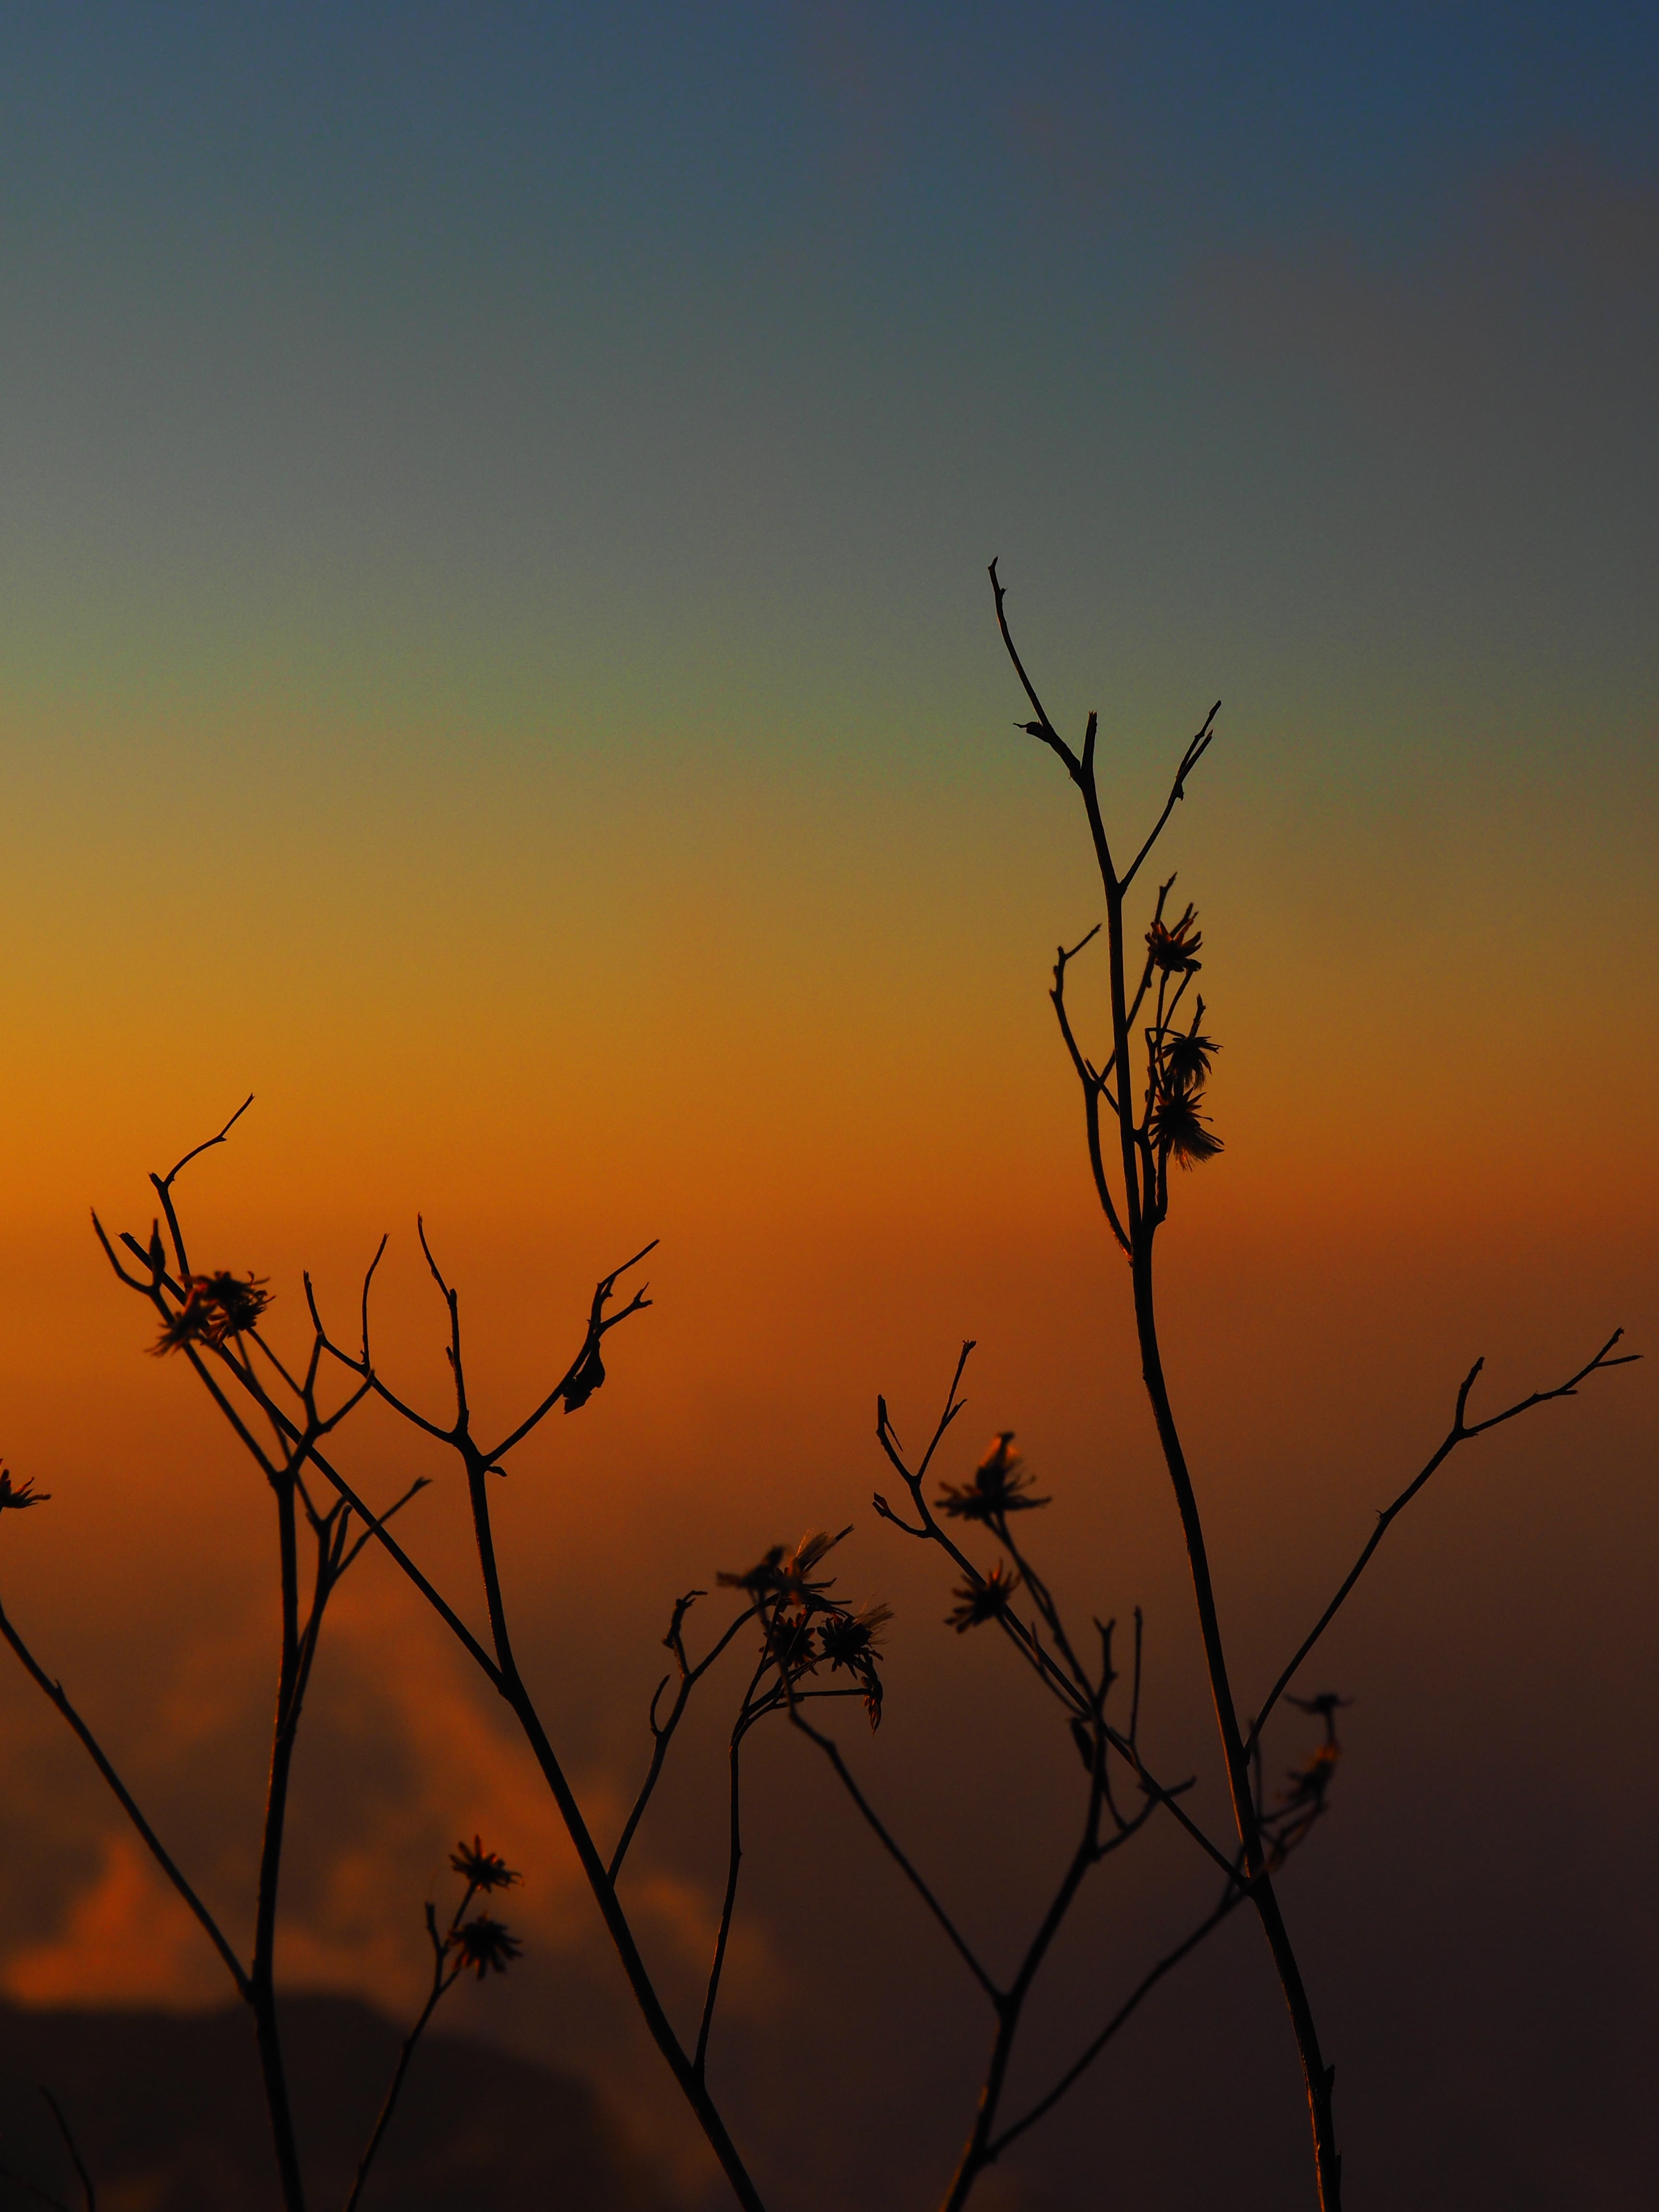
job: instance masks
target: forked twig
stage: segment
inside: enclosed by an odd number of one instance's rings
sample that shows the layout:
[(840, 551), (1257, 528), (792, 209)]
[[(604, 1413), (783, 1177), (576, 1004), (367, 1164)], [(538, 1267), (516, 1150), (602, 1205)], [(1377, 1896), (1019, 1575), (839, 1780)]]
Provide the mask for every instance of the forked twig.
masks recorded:
[(822, 1750), (855, 1807), (881, 1844), (914, 1889), (994, 2006), (1000, 2005), (1004, 1996), (934, 1893), (871, 1805), (852, 1774), (836, 1741), (811, 1725), (804, 1717), (798, 1699), (790, 1700), (790, 1723)]
[(1148, 1971), (1081, 2054), (1048, 2091), (1014, 2122), (994, 2136), (988, 2148), (989, 2158), (997, 2158), (1015, 2141), (1044, 2118), (1084, 2075), (1159, 1983), (1206, 1940), (1248, 1896), (1248, 1889), (1237, 1886), (1224, 1893), (1222, 1902), (1176, 1946)]
[(1624, 1334), (1622, 1328), (1614, 1331), (1595, 1354), (1561, 1385), (1534, 1393), (1485, 1419), (1470, 1425), (1464, 1420), (1470, 1393), (1485, 1364), (1478, 1358), (1459, 1388), (1452, 1425), (1436, 1452), (1389, 1507), (1379, 1511), (1376, 1526), (1346, 1577), (1266, 1697), (1249, 1730), (1246, 1749), (1253, 1749), (1269, 1716), (1351, 1594), (1395, 1520), (1458, 1446), (1541, 1405), (1576, 1395), (1577, 1387), (1594, 1374), (1641, 1359), (1640, 1353), (1609, 1357)]

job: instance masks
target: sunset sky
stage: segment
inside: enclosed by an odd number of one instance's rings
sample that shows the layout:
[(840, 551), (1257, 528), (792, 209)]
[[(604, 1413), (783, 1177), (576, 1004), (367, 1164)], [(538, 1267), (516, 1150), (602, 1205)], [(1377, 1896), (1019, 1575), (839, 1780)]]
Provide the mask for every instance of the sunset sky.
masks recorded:
[[(464, 1289), (483, 1389), (504, 1412), (556, 1375), (597, 1274), (652, 1237), (654, 1304), (617, 1343), (608, 1385), (502, 1491), (505, 1542), (547, 1709), (596, 1808), (623, 1803), (669, 1604), (806, 1526), (855, 1522), (846, 1566), (896, 1607), (889, 1719), (866, 1771), (1001, 1940), (1067, 1820), (1063, 1742), (1040, 1754), (1018, 1684), (946, 1635), (947, 1595), (869, 1511), (878, 1389), (908, 1435), (978, 1339), (960, 1458), (1012, 1427), (1059, 1499), (1045, 1534), (1085, 1617), (1140, 1601), (1153, 1625), (1154, 1718), (1219, 1817), (1189, 1601), (1136, 1374), (1125, 1285), (1087, 1185), (1079, 1111), (1044, 994), (1056, 943), (1097, 920), (1086, 837), (1058, 763), (1014, 727), (1026, 710), (995, 635), (987, 562), (1048, 705), (1068, 734), (1100, 713), (1105, 786), (1127, 841), (1155, 811), (1187, 736), (1222, 698), (1218, 738), (1166, 842), (1198, 902), (1224, 1154), (1182, 1182), (1164, 1260), (1170, 1362), (1244, 1678), (1259, 1688), (1444, 1425), (1458, 1380), (1480, 1353), (1495, 1399), (1558, 1382), (1618, 1325), (1656, 1347), (1655, 583), (1659, 580), (1659, 26), (1650, 7), (20, 5), (0, 21), (0, 798), (4, 799), (7, 1204), (0, 1218), (0, 1450), (53, 1501), (0, 1528), (0, 1587), (233, 1915), (258, 1789), (269, 1696), (268, 1507), (109, 1273), (88, 1208), (149, 1234), (151, 1170), (209, 1134), (250, 1091), (234, 1140), (190, 1170), (198, 1257), (271, 1279), (279, 1335), (303, 1343), (300, 1268), (347, 1322), (385, 1229), (386, 1357), (422, 1404), (442, 1404), (440, 1312), (414, 1242), (416, 1210)], [(1330, 1680), (1357, 1700), (1334, 1814), (1288, 1884), (1340, 2074), (1358, 2212), (1644, 2203), (1658, 2152), (1652, 1895), (1656, 1425), (1645, 1365), (1474, 1448), (1402, 1523), (1333, 1641)], [(525, 1970), (468, 2014), (478, 2033), (600, 2071), (694, 2193), (707, 2179), (649, 2074), (549, 1812), (496, 1719), (378, 1560), (343, 1595), (325, 1655), (289, 1896), (289, 1971), (402, 2006), (419, 1984), (420, 1904), (455, 1834), (483, 1823), (530, 1879)], [(777, 1747), (759, 1812), (725, 2083), (790, 2212), (936, 2197), (982, 2041), (951, 1964), (842, 1821), (823, 1778)], [(1085, 2212), (1102, 2145), (1130, 2203), (1310, 2201), (1293, 2051), (1259, 1937), (1241, 1927), (985, 2198), (995, 2212)], [(15, 1668), (0, 1675), (0, 1987), (35, 2001), (197, 2002), (222, 1994), (59, 1723)], [(1165, 1837), (1058, 1972), (1044, 2034), (1062, 2057), (1198, 1889)], [(717, 1724), (641, 1863), (647, 1919), (690, 1991), (714, 1908)], [(410, 1513), (421, 1557), (468, 1595), (462, 1527), (443, 1482)], [(365, 1482), (389, 1496), (416, 1460), (371, 1418), (353, 1449)]]

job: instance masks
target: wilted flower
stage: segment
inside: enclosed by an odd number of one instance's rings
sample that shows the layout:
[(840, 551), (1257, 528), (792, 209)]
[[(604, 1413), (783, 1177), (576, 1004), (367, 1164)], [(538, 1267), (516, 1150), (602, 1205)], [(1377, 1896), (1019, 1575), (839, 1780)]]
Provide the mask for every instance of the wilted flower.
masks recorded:
[(185, 1304), (168, 1320), (152, 1349), (160, 1355), (196, 1341), (218, 1346), (228, 1337), (240, 1334), (254, 1327), (270, 1303), (262, 1279), (251, 1274), (240, 1279), (224, 1270), (212, 1274), (192, 1276)]
[(1165, 974), (1186, 974), (1196, 972), (1202, 964), (1196, 956), (1201, 949), (1201, 933), (1195, 927), (1196, 909), (1190, 905), (1172, 927), (1155, 919), (1146, 938), (1153, 965)]
[(994, 1522), (1012, 1512), (1044, 1506), (1051, 1500), (1029, 1495), (1033, 1479), (1024, 1469), (1022, 1456), (1012, 1449), (1015, 1431), (999, 1432), (975, 1470), (972, 1483), (963, 1486), (944, 1485), (937, 1503), (947, 1516)]
[(22, 1510), (46, 1501), (51, 1493), (40, 1493), (34, 1490), (32, 1479), (15, 1486), (9, 1469), (0, 1464), (0, 1510), (9, 1509)]
[(465, 1880), (470, 1888), (487, 1892), (517, 1884), (522, 1875), (507, 1868), (499, 1854), (484, 1850), (477, 1835), (470, 1848), (462, 1838), (449, 1860), (453, 1870)]
[(808, 1585), (801, 1579), (828, 1554), (841, 1540), (839, 1536), (831, 1538), (826, 1531), (819, 1530), (804, 1534), (784, 1567), (785, 1577), (803, 1588), (825, 1588), (829, 1584)]
[(583, 1356), (563, 1390), (563, 1410), (567, 1415), (583, 1407), (605, 1380), (605, 1371), (601, 1357), (599, 1342), (596, 1340)]
[(1008, 1569), (1000, 1560), (981, 1583), (967, 1583), (951, 1592), (959, 1601), (945, 1622), (959, 1633), (1006, 1615), (1012, 1595), (1022, 1580), (1018, 1571)]
[(1206, 1127), (1198, 1109), (1194, 1091), (1189, 1087), (1179, 1086), (1159, 1090), (1153, 1102), (1149, 1125), (1150, 1139), (1161, 1152), (1174, 1155), (1182, 1168), (1188, 1169), (1213, 1158), (1224, 1150), (1223, 1143)]
[(481, 1982), (490, 1970), (503, 1973), (511, 1961), (522, 1955), (523, 1947), (502, 1923), (483, 1913), (450, 1933), (446, 1945), (459, 1954), (461, 1971), (473, 1970)]

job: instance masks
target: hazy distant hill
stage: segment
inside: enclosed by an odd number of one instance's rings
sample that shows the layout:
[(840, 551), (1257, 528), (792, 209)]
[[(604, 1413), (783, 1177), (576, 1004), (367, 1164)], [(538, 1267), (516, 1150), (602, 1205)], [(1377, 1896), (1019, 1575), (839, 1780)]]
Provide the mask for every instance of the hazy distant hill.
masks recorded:
[[(26, 2011), (0, 2005), (0, 2163), (78, 2212), (82, 2198), (35, 2085), (46, 2082), (65, 2109), (97, 2188), (99, 2212), (264, 2212), (277, 2206), (250, 2023), (240, 2008), (204, 2016), (134, 2012)], [(668, 2200), (634, 2157), (621, 2131), (586, 2085), (467, 2040), (433, 2033), (418, 2051), (362, 2206), (364, 2212), (668, 2212)], [(298, 1997), (283, 2007), (296, 2121), (315, 2212), (338, 2212), (396, 2057), (399, 2032), (366, 2005), (346, 1998)], [(12, 2181), (0, 2179), (0, 2212), (40, 2212), (41, 2197)]]

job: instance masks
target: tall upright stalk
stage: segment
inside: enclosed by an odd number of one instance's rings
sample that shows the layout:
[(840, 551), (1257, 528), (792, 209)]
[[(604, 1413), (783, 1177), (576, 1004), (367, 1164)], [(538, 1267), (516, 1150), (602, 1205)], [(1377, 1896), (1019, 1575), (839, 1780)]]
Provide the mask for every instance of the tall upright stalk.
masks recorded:
[(295, 2138), (276, 2004), (275, 1944), (281, 1865), (294, 1749), (297, 1735), (301, 1674), (295, 1484), (291, 1469), (285, 1468), (274, 1482), (278, 1515), (281, 1596), (281, 1621), (278, 1683), (258, 1881), (254, 1942), (248, 1978), (250, 2003), (284, 2205), (288, 2212), (305, 2212), (306, 2199)]
[[(1126, 872), (1117, 871), (1101, 806), (1096, 767), (1097, 716), (1089, 714), (1080, 754), (1059, 736), (1025, 671), (1010, 633), (994, 562), (989, 571), (1000, 636), (1037, 720), (1024, 726), (1061, 758), (1082, 799), (1104, 899), (1113, 1052), (1103, 1067), (1096, 1070), (1076, 1048), (1063, 1007), (1065, 952), (1056, 968), (1055, 1001), (1067, 1043), (1091, 1100), (1091, 1158), (1100, 1200), (1129, 1267), (1142, 1376), (1183, 1532), (1205, 1662), (1238, 1842), (1243, 1881), (1261, 1924), (1291, 2021), (1307, 2093), (1321, 2212), (1340, 2212), (1340, 2165), (1332, 2111), (1333, 2070), (1324, 2058), (1308, 1992), (1274, 1888), (1231, 1682), (1208, 1559), (1201, 1514), (1168, 1391), (1159, 1341), (1153, 1263), (1156, 1235), (1167, 1211), (1170, 1142), (1158, 1134), (1159, 1067), (1174, 1002), (1166, 1004), (1167, 970), (1159, 976), (1142, 1085), (1130, 1030), (1147, 996), (1156, 963), (1151, 956), (1133, 1001), (1127, 986), (1124, 896), (1184, 791), (1185, 780), (1210, 744), (1217, 705), (1186, 750), (1162, 814)], [(1109, 1188), (1097, 1131), (1102, 1100), (1117, 1125), (1121, 1193)], [(1197, 963), (1193, 960), (1173, 992), (1177, 1003)], [(1161, 929), (1167, 883), (1159, 893), (1153, 931)], [(1180, 925), (1165, 939), (1180, 939)]]
[(1153, 1291), (1152, 1237), (1148, 1232), (1133, 1262), (1135, 1316), (1146, 1388), (1182, 1525), (1211, 1692), (1227, 1772), (1231, 1808), (1243, 1857), (1245, 1882), (1263, 1929), (1291, 2020), (1308, 2097), (1320, 2202), (1326, 2212), (1337, 2212), (1340, 2201), (1340, 2154), (1336, 2143), (1332, 2103), (1334, 2070), (1324, 2060), (1311, 2005), (1269, 1871), (1243, 1736), (1239, 1726), (1208, 1563), (1202, 1521), (1164, 1377)]

